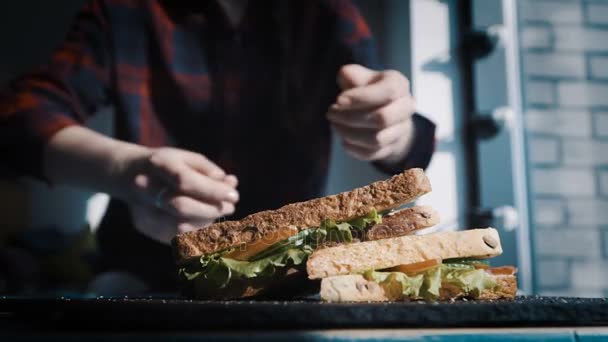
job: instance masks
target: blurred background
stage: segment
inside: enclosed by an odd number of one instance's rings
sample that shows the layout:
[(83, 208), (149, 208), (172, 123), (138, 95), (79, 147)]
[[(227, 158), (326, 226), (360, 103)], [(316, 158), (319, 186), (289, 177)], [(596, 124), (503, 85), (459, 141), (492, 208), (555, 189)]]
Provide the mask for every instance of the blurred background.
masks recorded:
[[(523, 293), (591, 297), (608, 297), (608, 108), (608, 0), (358, 0), (358, 4), (369, 23), (378, 42), (380, 58), (387, 67), (397, 69), (410, 78), (420, 113), (432, 119), (438, 126), (436, 151), (428, 171), (434, 191), (419, 201), (435, 206), (442, 215), (442, 222), (436, 229), (460, 229), (492, 225), (499, 228), (505, 252), (495, 264), (516, 264), (520, 270), (520, 287)], [(20, 259), (20, 268), (0, 263), (0, 293), (46, 281), (65, 284), (68, 289), (90, 280), (86, 251), (95, 248), (92, 236), (107, 203), (107, 196), (58, 187), (51, 189), (41, 183), (24, 179), (4, 179), (0, 186), (0, 260)], [(45, 1), (0, 2), (0, 39), (3, 49), (0, 59), (0, 85), (44, 61), (63, 38), (74, 15), (85, 0)], [(386, 177), (366, 163), (357, 162), (346, 156), (337, 142), (334, 147), (328, 193), (344, 191)], [(112, 134), (112, 110), (97, 114), (88, 125), (107, 134)], [(46, 279), (39, 270), (55, 268), (54, 279)], [(20, 275), (18, 284), (4, 276), (9, 272)]]

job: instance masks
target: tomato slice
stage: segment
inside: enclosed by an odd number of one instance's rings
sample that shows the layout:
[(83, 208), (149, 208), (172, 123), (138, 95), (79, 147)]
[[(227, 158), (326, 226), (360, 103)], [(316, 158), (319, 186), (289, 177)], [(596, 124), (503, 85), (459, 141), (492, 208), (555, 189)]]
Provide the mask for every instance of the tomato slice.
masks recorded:
[(431, 259), (417, 263), (400, 265), (387, 269), (387, 271), (400, 272), (407, 274), (414, 274), (419, 273), (438, 266), (442, 264), (442, 259)]
[(476, 269), (482, 269), (486, 270), (490, 268), (491, 267), (487, 264), (482, 262), (475, 262), (477, 263), (473, 263), (473, 265), (475, 268)]
[(229, 253), (226, 257), (237, 260), (243, 261), (247, 261), (253, 256), (276, 243), (286, 239), (294, 235), (298, 232), (297, 228), (293, 227), (289, 227), (277, 231), (273, 234), (268, 236), (263, 237), (255, 242), (237, 247), (233, 252)]
[(491, 267), (486, 269), (486, 272), (490, 274), (497, 275), (513, 275), (517, 272), (517, 268), (513, 266), (503, 266), (499, 267)]

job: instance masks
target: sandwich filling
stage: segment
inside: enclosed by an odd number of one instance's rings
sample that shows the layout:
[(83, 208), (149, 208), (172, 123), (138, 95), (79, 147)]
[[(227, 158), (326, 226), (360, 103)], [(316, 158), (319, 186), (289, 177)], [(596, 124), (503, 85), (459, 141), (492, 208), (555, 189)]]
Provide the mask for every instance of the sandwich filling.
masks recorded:
[(380, 285), (390, 298), (401, 298), (434, 300), (440, 297), (440, 291), (442, 287), (447, 287), (474, 298), (478, 297), (486, 290), (495, 290), (498, 285), (493, 275), (497, 272), (501, 274), (515, 274), (515, 269), (511, 267), (499, 268), (490, 268), (485, 261), (466, 259), (446, 260), (443, 264), (439, 261), (434, 265), (417, 271), (404, 273), (393, 269), (380, 271), (371, 270), (363, 273), (363, 277), (367, 280), (376, 282)]
[(228, 249), (201, 257), (179, 269), (179, 275), (182, 280), (200, 280), (209, 281), (219, 288), (224, 288), (233, 278), (271, 277), (278, 269), (301, 265), (305, 263), (308, 257), (317, 247), (329, 244), (344, 243), (352, 242), (357, 236), (364, 236), (365, 231), (371, 226), (382, 222), (382, 215), (374, 209), (367, 215), (344, 222), (337, 223), (328, 219), (324, 220), (320, 226), (302, 230), (296, 234), (278, 242), (271, 244), (266, 248), (244, 260), (237, 260), (231, 256), (238, 247)]

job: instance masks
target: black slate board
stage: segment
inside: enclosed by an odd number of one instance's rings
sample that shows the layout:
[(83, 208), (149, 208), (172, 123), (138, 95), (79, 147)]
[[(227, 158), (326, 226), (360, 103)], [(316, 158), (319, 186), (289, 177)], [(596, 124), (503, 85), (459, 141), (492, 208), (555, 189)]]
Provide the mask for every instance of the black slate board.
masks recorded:
[(46, 299), (0, 298), (0, 329), (9, 330), (27, 329), (32, 330), (64, 329), (73, 330), (131, 331), (140, 330), (152, 331), (185, 330), (232, 330), (373, 328), (506, 327), (556, 326), (608, 326), (608, 299), (591, 299), (531, 296), (509, 301), (462, 301), (439, 303), (323, 303), (316, 300), (284, 301), (199, 301), (179, 299), (152, 299), (140, 298)]

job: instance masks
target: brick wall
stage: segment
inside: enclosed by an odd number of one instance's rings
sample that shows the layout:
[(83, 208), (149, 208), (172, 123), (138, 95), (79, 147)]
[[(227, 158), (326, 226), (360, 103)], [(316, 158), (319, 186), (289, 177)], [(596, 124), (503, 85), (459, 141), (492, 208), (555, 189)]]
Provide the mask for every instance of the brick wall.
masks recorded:
[(535, 247), (540, 293), (548, 295), (590, 296), (608, 296), (608, 0), (522, 0), (520, 4), (522, 59), (524, 71), (526, 106), (526, 121), (533, 193), (535, 229)]

